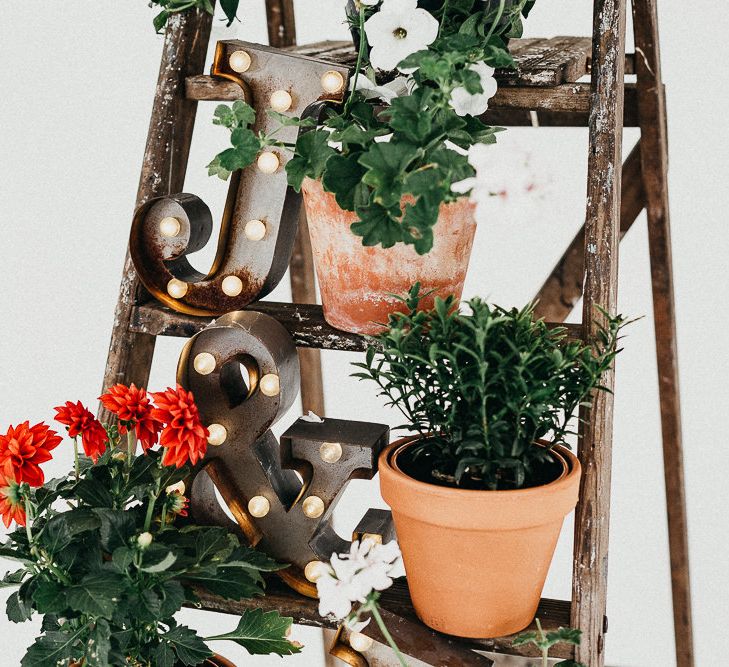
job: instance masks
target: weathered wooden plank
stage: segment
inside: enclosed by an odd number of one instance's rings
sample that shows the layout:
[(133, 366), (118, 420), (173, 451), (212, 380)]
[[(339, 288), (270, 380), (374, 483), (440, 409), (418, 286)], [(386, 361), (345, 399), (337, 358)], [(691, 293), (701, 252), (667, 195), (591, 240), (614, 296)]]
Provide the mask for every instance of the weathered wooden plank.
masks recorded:
[(636, 50), (640, 55), (636, 62), (638, 104), (641, 118), (641, 144), (642, 172), (647, 204), (648, 229), (654, 320), (662, 430), (664, 474), (665, 479), (671, 572), (676, 660), (678, 667), (694, 667), (694, 658), (686, 507), (685, 500), (683, 452), (676, 338), (676, 323), (673, 286), (671, 239), (668, 186), (668, 160), (665, 99), (662, 84), (656, 0), (636, 0), (632, 3)]
[[(311, 304), (295, 304), (260, 301), (246, 307), (246, 309), (267, 314), (277, 319), (289, 331), (298, 347), (350, 351), (363, 351), (367, 349), (368, 339), (364, 336), (339, 330), (326, 323), (323, 317), (321, 305)], [(155, 302), (150, 302), (134, 308), (130, 327), (133, 331), (155, 336), (190, 337), (201, 331), (212, 322), (213, 318), (191, 316), (171, 310)], [(549, 326), (566, 327), (568, 340), (578, 340), (582, 338), (582, 325), (553, 323)]]
[[(584, 275), (585, 227), (583, 225), (578, 232), (535, 297), (537, 301), (536, 314), (550, 321), (559, 322), (565, 320), (583, 294)], [(623, 164), (621, 183), (620, 239), (622, 239), (645, 206), (645, 198), (641, 173), (641, 158), (640, 143), (637, 143)]]
[(590, 38), (560, 36), (548, 39), (536, 40), (523, 49), (514, 50), (521, 40), (514, 40), (515, 46), (511, 51), (517, 64), (516, 70), (500, 70), (497, 74), (500, 84), (526, 86), (549, 87), (576, 81), (587, 74), (587, 60), (592, 47)]
[[(136, 208), (154, 197), (182, 191), (196, 112), (197, 102), (185, 96), (185, 77), (201, 73), (203, 69), (212, 22), (212, 17), (202, 9), (173, 15), (169, 21), (166, 31), (159, 74), (136, 202)], [(153, 336), (130, 330), (130, 320), (141, 287), (128, 251), (127, 252), (116, 310), (102, 389), (119, 382), (128, 384), (133, 382), (140, 386), (146, 386), (152, 361), (155, 340)], [(100, 405), (99, 416), (104, 421), (113, 421), (113, 416)]]
[[(531, 646), (515, 647), (511, 645), (514, 636), (484, 640), (462, 639), (440, 634), (428, 628), (419, 621), (413, 610), (405, 580), (397, 580), (391, 588), (383, 592), (381, 599), (383, 617), (389, 630), (400, 647), (405, 653), (432, 665), (451, 665), (455, 666), (488, 665), (490, 661), (473, 653), (473, 649), (533, 657), (538, 655)], [(316, 601), (296, 594), (274, 578), (269, 578), (265, 597), (248, 600), (234, 601), (220, 598), (202, 590), (197, 590), (202, 609), (237, 615), (248, 609), (278, 610), (282, 615), (292, 617), (296, 624), (334, 629), (337, 625), (329, 619), (320, 618)], [(570, 602), (542, 599), (536, 615), (546, 632), (569, 624)], [(569, 659), (574, 657), (574, 649), (568, 646), (560, 646), (553, 649), (554, 657)], [(370, 623), (362, 632), (381, 642), (385, 641), (374, 623)]]
[[(316, 303), (315, 273), (310, 239), (305, 213), (302, 206), (298, 232), (290, 262), (290, 279), (293, 301), (297, 303)], [(321, 357), (318, 349), (300, 349), (299, 354), (301, 370), (301, 390), (302, 408), (305, 413), (311, 410), (320, 416), (324, 414), (325, 405), (323, 383)], [(296, 42), (295, 20), (293, 0), (266, 0), (266, 8), (269, 44), (279, 48), (292, 47)]]
[[(590, 118), (586, 223), (585, 228), (585, 266), (586, 274), (582, 322), (588, 339), (593, 339), (604, 320), (597, 306), (614, 315), (617, 307), (618, 257), (620, 214), (626, 4), (624, 0), (594, 0), (591, 114)], [(613, 395), (607, 392), (600, 392), (595, 396), (592, 409), (583, 413), (578, 451), (582, 467), (580, 497), (575, 516), (574, 556), (571, 624), (583, 631), (583, 642), (576, 652), (577, 660), (593, 667), (604, 667), (604, 619), (607, 595), (607, 585), (613, 409)], [(614, 388), (614, 370), (603, 376), (602, 384), (609, 389)]]

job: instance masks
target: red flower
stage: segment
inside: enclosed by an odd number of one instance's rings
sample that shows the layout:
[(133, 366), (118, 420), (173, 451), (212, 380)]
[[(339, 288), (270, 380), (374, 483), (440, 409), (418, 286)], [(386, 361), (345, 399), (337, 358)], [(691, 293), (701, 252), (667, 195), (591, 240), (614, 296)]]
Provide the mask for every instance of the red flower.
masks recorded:
[(177, 515), (185, 517), (188, 516), (188, 508), (189, 502), (188, 498), (178, 491), (175, 491), (167, 495), (166, 508), (169, 513), (173, 515)]
[(160, 444), (167, 449), (163, 459), (163, 465), (174, 465), (179, 468), (189, 462), (193, 465), (204, 457), (207, 447), (208, 430), (201, 423), (198, 410), (191, 392), (185, 391), (179, 384), (175, 390), (169, 388), (165, 391), (152, 394), (157, 407), (153, 412), (153, 417), (165, 424), (160, 439)]
[(20, 526), (25, 526), (26, 522), (26, 513), (23, 499), (20, 493), (20, 486), (12, 477), (7, 478), (0, 472), (0, 515), (6, 528), (9, 528), (11, 522), (14, 521)]
[(39, 465), (53, 458), (50, 453), (63, 439), (42, 422), (31, 427), (27, 421), (15, 427), (10, 427), (6, 435), (0, 435), (0, 467), (6, 478), (11, 478), (20, 483), (26, 482), (32, 486), (42, 486), (44, 482), (44, 474)]
[(96, 463), (99, 457), (105, 452), (108, 436), (103, 426), (88, 409), (83, 406), (80, 401), (75, 404), (67, 400), (65, 405), (54, 408), (57, 412), (55, 418), (58, 422), (67, 426), (70, 437), (75, 438), (80, 434), (85, 454)]
[(141, 389), (132, 384), (128, 387), (121, 384), (117, 384), (109, 389), (107, 393), (99, 398), (106, 409), (115, 414), (122, 423), (119, 430), (123, 434), (127, 432), (127, 426), (135, 426), (136, 435), (145, 451), (157, 443), (158, 435), (162, 425), (158, 420), (153, 417), (153, 405), (145, 389)]

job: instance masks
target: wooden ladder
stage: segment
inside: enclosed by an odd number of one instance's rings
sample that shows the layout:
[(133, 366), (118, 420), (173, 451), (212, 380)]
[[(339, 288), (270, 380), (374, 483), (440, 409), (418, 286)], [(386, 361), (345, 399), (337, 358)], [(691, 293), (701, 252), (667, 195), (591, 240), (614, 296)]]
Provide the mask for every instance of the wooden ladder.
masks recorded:
[[(687, 667), (694, 665), (689, 580), (667, 180), (667, 141), (665, 99), (660, 66), (656, 0), (633, 0), (636, 56), (625, 54), (626, 0), (594, 0), (593, 38), (516, 39), (512, 49), (520, 69), (505, 79), (483, 120), (497, 125), (588, 126), (589, 147), (586, 221), (538, 293), (538, 314), (553, 322), (562, 322), (583, 297), (583, 323), (574, 333), (589, 341), (596, 331), (595, 306), (616, 312), (619, 242), (645, 207), (647, 212), (666, 487), (677, 665)], [(578, 451), (583, 468), (580, 501), (576, 509), (572, 601), (543, 600), (537, 614), (546, 630), (569, 624), (584, 631), (581, 647), (561, 649), (559, 657), (576, 659), (591, 667), (604, 665), (613, 403), (612, 394), (600, 393), (581, 430)], [(137, 208), (152, 198), (182, 192), (198, 100), (237, 100), (241, 92), (223, 80), (203, 75), (212, 22), (209, 14), (198, 11), (173, 16), (168, 25), (136, 204)], [(157, 335), (188, 337), (203, 329), (211, 320), (176, 313), (155, 302), (141, 286), (127, 252), (103, 387), (119, 382), (147, 385)], [(295, 339), (301, 355), (303, 408), (325, 413), (319, 349), (365, 350), (365, 339), (329, 327), (315, 301), (314, 273), (306, 221), (302, 219), (291, 266), (292, 304), (260, 302), (249, 307), (278, 318)], [(422, 625), (414, 614), (405, 584), (398, 584), (383, 595), (384, 616), (396, 640), (406, 653), (429, 664), (478, 665), (489, 663), (472, 649), (529, 655), (529, 650), (511, 647), (511, 637), (474, 641), (441, 636)], [(318, 615), (315, 603), (272, 581), (266, 598), (235, 603), (204, 595), (201, 602), (207, 609), (237, 614), (250, 605), (275, 609), (303, 624), (329, 627)], [(293, 0), (267, 0), (269, 43), (278, 48), (295, 45)], [(327, 42), (298, 48), (297, 52), (338, 63), (351, 64), (351, 45)], [(640, 126), (641, 139), (622, 163), (622, 127)], [(625, 73), (637, 74), (637, 84), (625, 83)], [(382, 641), (372, 623), (365, 632)], [(615, 381), (611, 373), (604, 381), (611, 389)], [(591, 83), (577, 81), (589, 72)]]

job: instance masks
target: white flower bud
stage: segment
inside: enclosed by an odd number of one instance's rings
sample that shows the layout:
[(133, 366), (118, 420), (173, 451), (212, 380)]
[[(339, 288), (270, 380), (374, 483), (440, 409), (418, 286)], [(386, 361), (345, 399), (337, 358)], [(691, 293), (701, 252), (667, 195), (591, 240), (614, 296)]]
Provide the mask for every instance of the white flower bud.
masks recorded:
[(150, 546), (153, 540), (153, 535), (149, 532), (145, 532), (140, 534), (137, 538), (137, 542), (140, 548), (144, 549)]

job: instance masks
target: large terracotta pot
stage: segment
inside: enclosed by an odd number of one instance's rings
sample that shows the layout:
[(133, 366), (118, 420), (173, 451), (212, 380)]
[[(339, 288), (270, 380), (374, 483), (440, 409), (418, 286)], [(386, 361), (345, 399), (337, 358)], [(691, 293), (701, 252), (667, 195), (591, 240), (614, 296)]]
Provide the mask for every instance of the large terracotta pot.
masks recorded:
[(427, 255), (418, 255), (412, 246), (400, 243), (391, 248), (363, 247), (361, 238), (354, 235), (348, 227), (358, 219), (355, 213), (343, 210), (337, 205), (334, 195), (325, 191), (320, 182), (306, 178), (302, 187), (325, 320), (336, 328), (355, 333), (372, 334), (380, 332), (390, 313), (407, 308), (393, 295), (404, 296), (416, 282), (421, 282), (421, 293), (434, 292), (421, 301), (420, 308), (431, 309), (435, 296), (455, 296), (460, 301), (476, 229), (474, 214), (475, 206), (465, 198), (441, 206), (438, 222), (434, 228), (434, 246)]
[(553, 448), (564, 460), (565, 470), (558, 479), (543, 486), (515, 490), (491, 491), (461, 489), (420, 482), (397, 467), (397, 457), (415, 440), (408, 438), (394, 443), (384, 450), (379, 459), (380, 486), (383, 498), (390, 505), (407, 575), (407, 579), (415, 611), (425, 624), (443, 633), (472, 638), (488, 638), (508, 635), (522, 630), (533, 620), (564, 519), (576, 506), (581, 471), (578, 459), (564, 447)]

